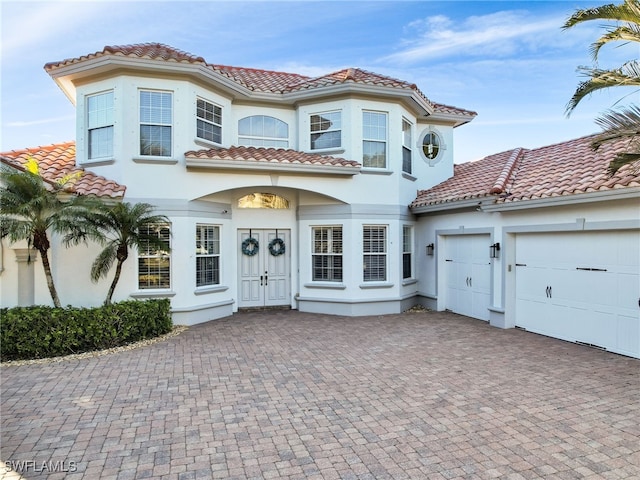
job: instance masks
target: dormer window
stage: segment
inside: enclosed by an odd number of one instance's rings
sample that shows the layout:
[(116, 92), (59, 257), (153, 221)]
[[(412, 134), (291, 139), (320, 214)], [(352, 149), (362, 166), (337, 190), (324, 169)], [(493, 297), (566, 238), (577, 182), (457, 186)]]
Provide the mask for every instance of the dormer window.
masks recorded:
[(149, 156), (157, 156), (168, 157), (172, 156), (172, 100), (173, 96), (171, 92), (153, 91), (140, 91), (140, 155)]
[(113, 91), (88, 96), (86, 100), (87, 118), (87, 135), (88, 159), (92, 160), (109, 159), (113, 157), (114, 114), (114, 95)]
[(315, 150), (337, 148), (341, 147), (341, 111), (335, 111), (333, 112), (327, 112), (320, 114), (315, 114), (310, 116), (310, 130), (311, 134), (310, 139), (311, 150)]
[(198, 98), (196, 108), (197, 126), (197, 137), (218, 144), (222, 143), (222, 137), (221, 133), (222, 129), (222, 108), (208, 101)]

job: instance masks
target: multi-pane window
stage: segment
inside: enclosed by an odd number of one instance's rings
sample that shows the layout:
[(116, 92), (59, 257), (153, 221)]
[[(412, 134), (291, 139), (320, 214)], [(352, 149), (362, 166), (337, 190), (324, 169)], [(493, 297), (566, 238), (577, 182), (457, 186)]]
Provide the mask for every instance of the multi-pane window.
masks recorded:
[(343, 249), (342, 230), (342, 226), (324, 226), (320, 227), (313, 227), (312, 281), (326, 281), (341, 282), (343, 278), (343, 260), (342, 255)]
[(411, 151), (412, 137), (411, 133), (412, 125), (408, 121), (404, 120), (402, 122), (402, 132), (403, 136), (402, 141), (402, 171), (411, 175), (412, 171), (412, 149)]
[(143, 240), (140, 245), (138, 259), (138, 289), (166, 289), (170, 288), (170, 265), (171, 261), (170, 252), (170, 225), (166, 224), (156, 224), (154, 225), (149, 225), (139, 232)]
[(363, 113), (363, 166), (371, 168), (387, 168), (386, 158), (387, 140), (387, 115), (384, 113), (365, 111)]
[(341, 111), (327, 112), (320, 114), (315, 114), (310, 116), (310, 144), (312, 150), (320, 149), (335, 148), (341, 147)]
[(387, 277), (387, 253), (386, 226), (373, 226), (363, 226), (363, 279), (365, 282), (386, 281)]
[(288, 124), (283, 121), (273, 117), (261, 115), (256, 115), (241, 119), (238, 123), (238, 145), (245, 146), (282, 148), (288, 148)]
[(172, 93), (168, 92), (152, 91), (140, 91), (140, 154), (147, 156), (161, 156), (170, 157), (172, 154)]
[(196, 225), (196, 287), (215, 285), (220, 284), (220, 234), (218, 226), (208, 225)]
[(196, 106), (196, 133), (197, 137), (216, 143), (222, 143), (222, 108), (202, 99), (197, 99)]
[(407, 225), (403, 225), (402, 248), (403, 248), (402, 255), (402, 265), (403, 279), (412, 278), (412, 249), (413, 242), (412, 227)]
[(87, 114), (88, 146), (88, 159), (93, 160), (113, 157), (114, 112), (114, 93), (111, 91), (87, 97), (87, 104), (86, 102)]

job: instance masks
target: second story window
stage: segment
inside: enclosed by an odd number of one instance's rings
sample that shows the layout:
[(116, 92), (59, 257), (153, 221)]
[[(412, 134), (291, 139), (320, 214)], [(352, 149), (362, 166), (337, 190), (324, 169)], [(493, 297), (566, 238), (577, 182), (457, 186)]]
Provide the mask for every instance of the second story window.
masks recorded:
[(140, 91), (140, 155), (149, 156), (157, 156), (170, 157), (172, 154), (172, 93), (168, 92), (152, 91)]
[(242, 118), (238, 123), (238, 144), (242, 146), (268, 147), (279, 148), (288, 148), (288, 124), (274, 117), (259, 115)]
[(402, 130), (403, 134), (402, 141), (402, 171), (411, 175), (412, 171), (412, 152), (411, 147), (412, 141), (411, 129), (412, 125), (408, 121), (404, 120), (402, 122)]
[(363, 114), (363, 167), (374, 168), (387, 168), (386, 154), (387, 128), (387, 115), (383, 113), (364, 111)]
[(88, 160), (93, 160), (113, 157), (114, 112), (113, 110), (114, 98), (114, 93), (111, 91), (87, 97), (86, 103), (87, 115)]
[(327, 149), (332, 148), (337, 148), (341, 147), (341, 111), (327, 112), (320, 114), (314, 114), (310, 116), (310, 140), (311, 150)]
[(197, 121), (196, 130), (197, 128), (197, 137), (215, 143), (222, 143), (222, 108), (202, 99), (197, 99), (196, 113)]

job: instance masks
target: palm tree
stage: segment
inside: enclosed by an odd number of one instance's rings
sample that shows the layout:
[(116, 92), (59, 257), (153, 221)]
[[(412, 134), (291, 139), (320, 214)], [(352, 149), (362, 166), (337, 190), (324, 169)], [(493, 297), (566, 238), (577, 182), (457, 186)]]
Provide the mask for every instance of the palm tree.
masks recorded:
[[(605, 20), (615, 22), (615, 25), (607, 27), (606, 33), (591, 45), (591, 52), (594, 62), (597, 62), (600, 49), (611, 42), (640, 42), (640, 0), (624, 0), (624, 3), (617, 5), (605, 5), (589, 9), (578, 10), (565, 22), (563, 29), (568, 29), (582, 23), (595, 20)], [(612, 175), (623, 165), (640, 159), (640, 111), (635, 105), (617, 110), (611, 110), (595, 121), (603, 130), (593, 141), (592, 145), (595, 150), (605, 143), (616, 140), (628, 140), (627, 152), (619, 153), (609, 165), (609, 171)], [(625, 86), (640, 87), (640, 63), (636, 59), (626, 62), (618, 68), (610, 69), (579, 67), (579, 71), (588, 78), (579, 84), (566, 108), (567, 116), (575, 109), (582, 99), (596, 91), (612, 87)]]
[(81, 173), (68, 175), (57, 181), (49, 182), (40, 175), (38, 165), (34, 160), (30, 158), (23, 171), (4, 166), (0, 172), (0, 218), (2, 226), (2, 237), (8, 237), (11, 242), (26, 240), (29, 248), (35, 248), (40, 254), (47, 284), (55, 307), (62, 307), (54, 282), (48, 254), (50, 247), (49, 233), (65, 234), (77, 227), (77, 219), (89, 208), (90, 201), (87, 197), (77, 196), (70, 191), (70, 187)]
[(113, 265), (114, 261), (117, 261), (115, 274), (109, 289), (104, 304), (110, 304), (116, 287), (119, 281), (123, 264), (129, 256), (129, 247), (138, 250), (149, 247), (160, 250), (167, 250), (168, 246), (165, 241), (152, 233), (155, 226), (169, 223), (166, 216), (153, 214), (154, 207), (146, 203), (139, 203), (132, 205), (123, 201), (110, 206), (105, 204), (100, 208), (90, 212), (82, 219), (77, 229), (66, 236), (65, 241), (68, 245), (91, 239), (105, 246), (93, 262), (91, 269), (91, 278), (94, 283), (100, 279), (107, 276)]

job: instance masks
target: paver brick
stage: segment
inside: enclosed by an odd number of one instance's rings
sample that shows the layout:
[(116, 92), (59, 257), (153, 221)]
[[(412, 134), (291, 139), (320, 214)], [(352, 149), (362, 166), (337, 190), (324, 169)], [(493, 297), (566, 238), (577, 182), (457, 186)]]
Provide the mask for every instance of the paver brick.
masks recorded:
[(249, 312), (192, 327), (170, 340), (114, 354), (43, 364), (2, 367), (0, 461), (75, 461), (75, 472), (22, 470), (24, 479), (242, 479), (419, 479), (640, 478), (640, 361), (517, 330), (492, 329), (486, 323), (445, 312), (428, 312), (352, 318), (273, 310)]

